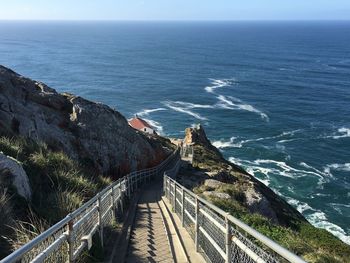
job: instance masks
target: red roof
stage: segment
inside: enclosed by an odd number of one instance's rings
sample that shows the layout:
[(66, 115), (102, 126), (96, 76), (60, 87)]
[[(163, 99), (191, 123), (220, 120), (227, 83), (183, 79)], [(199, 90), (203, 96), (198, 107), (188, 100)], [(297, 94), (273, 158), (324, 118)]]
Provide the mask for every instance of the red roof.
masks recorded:
[(140, 118), (136, 117), (132, 118), (134, 119), (129, 120), (129, 125), (136, 129), (141, 130), (146, 127), (152, 129), (154, 128), (144, 120)]

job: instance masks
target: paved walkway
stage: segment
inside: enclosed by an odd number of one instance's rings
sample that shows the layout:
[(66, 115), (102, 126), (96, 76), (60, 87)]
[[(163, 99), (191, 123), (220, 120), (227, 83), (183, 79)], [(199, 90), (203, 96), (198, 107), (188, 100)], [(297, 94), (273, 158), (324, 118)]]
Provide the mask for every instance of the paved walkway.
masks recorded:
[(172, 253), (171, 252), (166, 230), (163, 219), (159, 203), (161, 195), (161, 183), (156, 183), (147, 187), (142, 193), (138, 202), (134, 225), (132, 228), (130, 240), (126, 262), (130, 263), (139, 262), (174, 262)]

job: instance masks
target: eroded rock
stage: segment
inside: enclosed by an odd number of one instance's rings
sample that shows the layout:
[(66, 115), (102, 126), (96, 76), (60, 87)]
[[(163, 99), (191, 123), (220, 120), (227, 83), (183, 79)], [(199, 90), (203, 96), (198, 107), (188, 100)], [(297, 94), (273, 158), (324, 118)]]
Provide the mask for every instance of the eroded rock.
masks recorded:
[(15, 159), (11, 157), (7, 156), (2, 153), (0, 153), (0, 176), (7, 176), (6, 180), (10, 180), (11, 184), (16, 188), (18, 194), (23, 197), (27, 200), (29, 201), (31, 198), (32, 193), (31, 190), (28, 177), (21, 164)]
[(229, 194), (225, 193), (218, 192), (212, 191), (204, 191), (202, 194), (206, 197), (211, 197), (223, 199), (227, 199), (225, 200), (231, 199), (231, 196)]

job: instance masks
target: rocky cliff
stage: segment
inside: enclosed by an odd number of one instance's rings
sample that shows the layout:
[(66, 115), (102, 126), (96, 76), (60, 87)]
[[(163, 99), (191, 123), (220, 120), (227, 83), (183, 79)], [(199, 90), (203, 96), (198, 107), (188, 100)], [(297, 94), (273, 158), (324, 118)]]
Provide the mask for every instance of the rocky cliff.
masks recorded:
[(183, 178), (188, 187), (195, 188), (200, 193), (209, 198), (216, 198), (237, 201), (243, 207), (247, 209), (251, 213), (257, 213), (269, 219), (273, 222), (281, 225), (290, 226), (296, 221), (306, 221), (302, 215), (276, 194), (269, 188), (249, 174), (241, 168), (231, 163), (224, 159), (220, 151), (212, 145), (207, 137), (203, 128), (199, 125), (196, 127), (186, 129), (184, 143), (194, 145), (194, 165), (197, 169), (192, 176)]
[(133, 170), (155, 165), (169, 153), (158, 140), (137, 132), (129, 126), (126, 119), (118, 112), (105, 105), (89, 101), (80, 97), (69, 94), (59, 94), (55, 90), (40, 82), (23, 77), (7, 68), (0, 66), (0, 134), (17, 135), (46, 143), (51, 149), (63, 151), (74, 159), (90, 163), (100, 172), (118, 175)]

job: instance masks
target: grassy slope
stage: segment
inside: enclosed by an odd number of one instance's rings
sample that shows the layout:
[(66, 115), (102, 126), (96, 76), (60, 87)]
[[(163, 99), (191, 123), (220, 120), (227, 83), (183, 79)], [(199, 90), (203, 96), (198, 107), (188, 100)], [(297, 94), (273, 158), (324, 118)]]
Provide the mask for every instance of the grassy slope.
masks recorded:
[(0, 187), (0, 258), (8, 254), (10, 250), (16, 249), (55, 223), (80, 206), (86, 201), (92, 197), (101, 189), (110, 183), (110, 180), (95, 173), (86, 165), (80, 164), (72, 160), (63, 153), (51, 151), (45, 144), (39, 144), (20, 138), (11, 138), (4, 136), (0, 136), (0, 151), (7, 155), (15, 158), (22, 163), (23, 167), (29, 178), (32, 191), (32, 201), (29, 203), (16, 194), (16, 190), (9, 184), (10, 180), (5, 176), (1, 176)]
[[(289, 225), (285, 226), (278, 225), (273, 223), (266, 218), (259, 214), (251, 214), (245, 206), (242, 197), (242, 190), (245, 187), (239, 183), (244, 181), (240, 179), (240, 174), (243, 170), (233, 165), (234, 171), (231, 175), (235, 177), (237, 183), (230, 185), (225, 185), (221, 191), (229, 194), (234, 197), (232, 200), (226, 200), (215, 198), (210, 198), (213, 203), (246, 223), (295, 253), (302, 256), (308, 262), (326, 263), (335, 262), (350, 262), (350, 247), (325, 230), (316, 228), (304, 220), (290, 212), (285, 216), (290, 216)], [(200, 169), (209, 171), (220, 170), (223, 166), (227, 166), (227, 161), (222, 158), (221, 154), (218, 154), (215, 149), (209, 149), (200, 145), (195, 145), (195, 153), (194, 166)], [(203, 184), (193, 190), (199, 194), (206, 190)]]

